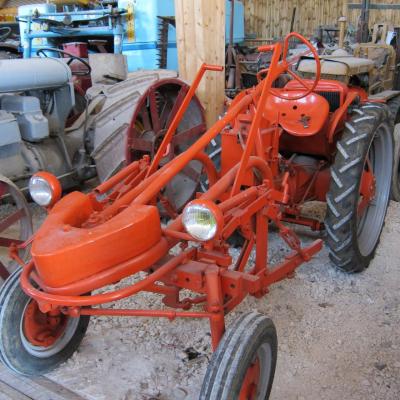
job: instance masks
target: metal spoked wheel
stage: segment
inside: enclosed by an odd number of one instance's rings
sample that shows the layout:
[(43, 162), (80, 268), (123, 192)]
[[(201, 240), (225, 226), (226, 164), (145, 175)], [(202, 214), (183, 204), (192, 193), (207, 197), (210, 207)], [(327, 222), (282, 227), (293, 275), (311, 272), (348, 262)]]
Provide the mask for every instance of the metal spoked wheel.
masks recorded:
[(90, 317), (84, 316), (73, 318), (65, 315), (58, 311), (46, 313), (41, 312), (36, 302), (27, 296), (22, 290), (19, 282), (20, 270), (16, 270), (6, 281), (0, 290), (0, 359), (7, 367), (15, 372), (26, 375), (40, 375), (50, 371), (69, 358), (76, 350), (80, 344), (86, 332)]
[[(142, 95), (134, 112), (128, 133), (128, 144), (126, 156), (127, 163), (137, 160), (146, 154), (153, 158), (157, 151), (167, 130), (178, 110), (189, 88), (188, 85), (178, 79), (163, 79), (152, 84)], [(167, 163), (190, 147), (206, 130), (204, 111), (198, 99), (194, 97), (185, 114), (160, 165)], [(169, 213), (178, 213), (194, 195), (198, 188), (202, 171), (202, 166), (200, 162), (194, 160), (189, 163), (165, 188), (162, 194), (164, 202), (168, 202)]]
[(387, 103), (390, 111), (390, 115), (395, 126), (394, 133), (395, 150), (394, 159), (393, 176), (392, 185), (392, 189), (391, 198), (396, 201), (400, 203), (400, 96), (390, 99)]
[[(17, 186), (7, 178), (0, 176), (0, 196), (1, 200), (0, 207), (0, 276), (4, 281), (8, 276), (12, 268), (11, 261), (8, 255), (8, 248), (12, 243), (19, 244), (24, 242), (31, 236), (33, 231), (32, 224), (32, 219), (27, 202), (24, 196)], [(26, 257), (27, 251), (20, 251), (20, 256), (23, 260)]]
[(394, 146), (392, 133), (393, 127), (389, 122), (387, 109), (383, 106), (368, 104), (360, 108), (347, 123), (341, 139), (337, 144), (338, 151), (333, 165), (331, 169), (331, 183), (327, 198), (327, 213), (325, 224), (327, 234), (327, 242), (330, 252), (330, 258), (335, 266), (347, 272), (360, 272), (366, 268), (374, 255), (384, 223), (390, 195), (392, 175)]
[(277, 356), (277, 338), (275, 326), (270, 319), (259, 313), (253, 312), (242, 315), (224, 335), (209, 364), (200, 394), (200, 400), (266, 400), (270, 397), (275, 371)]

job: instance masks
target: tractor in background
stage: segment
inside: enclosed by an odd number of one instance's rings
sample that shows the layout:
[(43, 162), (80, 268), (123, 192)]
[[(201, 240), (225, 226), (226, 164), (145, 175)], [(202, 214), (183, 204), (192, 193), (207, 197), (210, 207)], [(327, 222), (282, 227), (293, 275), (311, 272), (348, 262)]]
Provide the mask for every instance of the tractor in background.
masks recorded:
[[(166, 70), (142, 71), (130, 73), (124, 72), (124, 56), (104, 54), (92, 55), (89, 62), (71, 53), (68, 58), (41, 58), (0, 60), (2, 75), (0, 82), (0, 125), (2, 134), (0, 138), (0, 186), (2, 198), (5, 203), (0, 224), (0, 246), (4, 247), (0, 255), (0, 273), (4, 280), (8, 274), (8, 260), (7, 249), (11, 242), (21, 243), (32, 234), (32, 218), (25, 198), (30, 178), (37, 171), (48, 170), (58, 177), (64, 190), (73, 188), (96, 176), (104, 181), (123, 166), (145, 155), (153, 157), (189, 86), (177, 78), (176, 72)], [(190, 106), (191, 112), (182, 121), (168, 155), (171, 159), (184, 150), (206, 130), (204, 111), (198, 99), (194, 97)], [(195, 163), (174, 180), (174, 186), (166, 189), (165, 200), (178, 203), (178, 209), (196, 189), (201, 175), (201, 167)], [(91, 86), (82, 97), (85, 101), (82, 110), (76, 114), (77, 96), (76, 79), (90, 78)], [(170, 195), (176, 190), (181, 193), (181, 197)]]
[[(372, 31), (371, 42), (365, 43), (345, 44), (343, 40), (336, 45), (337, 49), (326, 55), (320, 55), (321, 65), (321, 78), (343, 82), (347, 86), (363, 88), (372, 101), (388, 104), (390, 112), (390, 117), (395, 126), (400, 123), (400, 38), (395, 35), (391, 37), (390, 44), (386, 44), (387, 33), (396, 31), (388, 24), (375, 24)], [(393, 170), (392, 199), (400, 202), (400, 128), (394, 129), (395, 153)], [(310, 57), (302, 57), (297, 65), (297, 72), (304, 78), (313, 78), (316, 74), (315, 61)], [(341, 20), (341, 30), (345, 30), (345, 21)], [(338, 98), (334, 101), (339, 102)]]

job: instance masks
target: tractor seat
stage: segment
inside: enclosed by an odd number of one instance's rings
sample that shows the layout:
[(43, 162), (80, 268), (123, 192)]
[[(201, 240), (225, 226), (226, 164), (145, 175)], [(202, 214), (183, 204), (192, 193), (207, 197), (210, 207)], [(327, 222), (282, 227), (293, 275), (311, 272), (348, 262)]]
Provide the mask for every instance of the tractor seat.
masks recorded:
[[(298, 100), (290, 100), (282, 99), (273, 95), (269, 96), (266, 104), (264, 116), (272, 123), (277, 123), (288, 133), (295, 136), (311, 136), (317, 134), (324, 126), (329, 116), (329, 103), (325, 98), (315, 93), (310, 94)], [(279, 92), (284, 97), (292, 97), (300, 95), (305, 91), (280, 89)]]

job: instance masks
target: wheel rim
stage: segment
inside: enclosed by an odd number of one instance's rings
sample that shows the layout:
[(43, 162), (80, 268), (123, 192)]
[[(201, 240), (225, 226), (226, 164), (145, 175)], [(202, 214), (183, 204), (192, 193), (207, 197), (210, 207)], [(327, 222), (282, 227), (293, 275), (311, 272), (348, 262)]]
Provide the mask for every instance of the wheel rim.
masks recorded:
[(30, 299), (25, 306), (21, 319), (20, 326), (20, 335), (23, 346), (28, 353), (38, 358), (47, 358), (62, 351), (67, 345), (73, 336), (79, 323), (79, 318), (72, 318), (65, 315), (60, 312), (51, 314), (52, 313), (45, 314), (41, 312), (36, 301)]
[[(20, 244), (27, 240), (32, 234), (32, 222), (30, 213), (25, 199), (19, 189), (10, 182), (0, 179), (0, 198), (6, 202), (1, 204), (2, 212), (2, 217), (0, 221), (0, 277), (4, 279), (8, 278), (9, 272), (6, 266), (10, 263), (10, 259), (8, 255), (8, 249), (11, 244)], [(27, 250), (19, 252), (20, 257), (24, 259), (27, 253)], [(12, 205), (9, 200), (12, 199)]]
[[(139, 159), (146, 154), (153, 158), (167, 130), (183, 101), (188, 89), (187, 85), (176, 79), (168, 79), (157, 82), (148, 88), (142, 96), (134, 113), (128, 133), (128, 142), (126, 157), (128, 164)], [(167, 153), (161, 161), (160, 166), (165, 164), (190, 147), (206, 130), (203, 108), (195, 96), (191, 102), (168, 148)], [(198, 187), (203, 166), (197, 161), (191, 161), (182, 171), (173, 178), (165, 188), (163, 193), (164, 209), (169, 209), (169, 214), (181, 211), (187, 202), (192, 199)]]
[[(360, 196), (357, 211), (357, 230), (358, 242), (360, 253), (364, 256), (370, 255), (373, 251), (378, 241), (384, 221), (390, 193), (392, 171), (393, 153), (391, 134), (387, 127), (382, 124), (378, 128), (369, 149), (367, 157), (364, 164), (364, 171), (360, 185)], [(373, 173), (373, 178), (371, 181), (371, 173)]]
[(266, 396), (272, 368), (272, 350), (269, 343), (264, 343), (258, 350), (253, 359), (246, 373), (239, 395), (239, 400), (264, 400)]

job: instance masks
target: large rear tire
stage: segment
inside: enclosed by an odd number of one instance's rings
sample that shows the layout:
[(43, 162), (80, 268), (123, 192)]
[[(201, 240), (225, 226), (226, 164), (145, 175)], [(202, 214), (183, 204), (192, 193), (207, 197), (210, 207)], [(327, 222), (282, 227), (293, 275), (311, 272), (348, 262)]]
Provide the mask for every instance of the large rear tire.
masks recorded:
[(368, 266), (375, 253), (383, 226), (389, 200), (392, 177), (393, 155), (393, 127), (388, 116), (387, 107), (374, 104), (367, 104), (355, 110), (351, 118), (347, 123), (341, 138), (337, 143), (337, 153), (331, 171), (331, 182), (329, 191), (327, 195), (327, 213), (325, 223), (330, 258), (334, 266), (346, 272), (361, 272)]
[(396, 201), (400, 203), (400, 96), (398, 96), (389, 100), (387, 104), (390, 110), (392, 120), (394, 124), (394, 141), (395, 145), (394, 158), (393, 174), (392, 185), (391, 198)]
[[(52, 370), (72, 356), (80, 344), (86, 332), (89, 321), (89, 316), (82, 316), (75, 319), (61, 314), (57, 315), (49, 315), (41, 313), (38, 309), (37, 304), (22, 291), (20, 284), (20, 276), (21, 270), (17, 270), (7, 279), (0, 291), (0, 360), (12, 371), (25, 375), (41, 375)], [(35, 343), (31, 342), (33, 336)]]
[(259, 313), (253, 312), (242, 315), (224, 335), (217, 349), (213, 355), (204, 379), (199, 400), (240, 400), (244, 399), (255, 400), (267, 400), (270, 396), (275, 372), (277, 357), (277, 336), (275, 326), (270, 319)]

